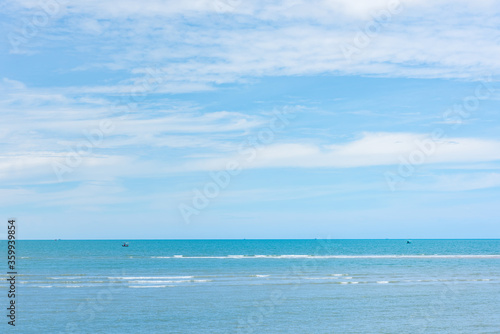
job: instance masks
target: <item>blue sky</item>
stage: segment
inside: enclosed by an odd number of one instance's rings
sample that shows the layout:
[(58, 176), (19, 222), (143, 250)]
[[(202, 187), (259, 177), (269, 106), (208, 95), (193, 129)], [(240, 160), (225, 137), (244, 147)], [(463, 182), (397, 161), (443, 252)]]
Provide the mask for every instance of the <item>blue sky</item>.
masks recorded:
[(0, 141), (0, 210), (4, 218), (17, 217), (22, 239), (248, 238), (500, 238), (500, 174), (500, 80), (500, 10), (494, 1), (357, 0), (271, 1), (212, 0), (168, 1), (95, 1), (24, 0), (0, 2), (0, 109), (2, 113)]

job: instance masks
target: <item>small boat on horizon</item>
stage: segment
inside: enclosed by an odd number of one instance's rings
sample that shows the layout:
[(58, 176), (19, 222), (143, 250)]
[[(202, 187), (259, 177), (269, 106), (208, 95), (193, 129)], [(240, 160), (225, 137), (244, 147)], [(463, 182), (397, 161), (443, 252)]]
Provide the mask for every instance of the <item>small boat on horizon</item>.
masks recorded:
[(122, 247), (128, 247), (129, 246), (128, 243), (124, 242), (122, 245)]

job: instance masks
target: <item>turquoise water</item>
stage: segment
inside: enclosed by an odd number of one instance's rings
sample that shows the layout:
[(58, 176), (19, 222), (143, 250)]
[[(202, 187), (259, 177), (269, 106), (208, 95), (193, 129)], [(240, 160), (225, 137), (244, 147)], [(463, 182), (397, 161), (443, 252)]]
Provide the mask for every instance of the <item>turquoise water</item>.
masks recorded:
[[(465, 333), (500, 333), (500, 240), (414, 240), (408, 245), (405, 240), (171, 240), (161, 241), (129, 241), (129, 248), (121, 247), (122, 241), (18, 241), (17, 316), (15, 329), (7, 325), (7, 300), (6, 266), (2, 272), (1, 299), (3, 312), (0, 332), (37, 333)], [(2, 240), (1, 249), (6, 249), (6, 242)]]

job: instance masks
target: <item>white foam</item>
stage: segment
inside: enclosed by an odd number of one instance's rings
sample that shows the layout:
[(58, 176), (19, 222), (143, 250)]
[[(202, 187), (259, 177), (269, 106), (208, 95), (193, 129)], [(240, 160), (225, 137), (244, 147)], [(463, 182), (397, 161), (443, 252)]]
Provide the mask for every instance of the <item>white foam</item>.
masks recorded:
[(192, 276), (162, 276), (152, 277), (146, 276), (148, 277), (144, 277), (140, 276), (142, 277), (106, 277), (109, 279), (114, 279), (133, 280), (141, 280), (168, 279), (189, 279), (194, 277)]
[(313, 257), (315, 256), (307, 255), (280, 255), (276, 257), (279, 258), (287, 258), (291, 259), (300, 258), (298, 259), (304, 258), (308, 258)]
[(129, 288), (165, 288), (168, 286), (166, 285), (154, 285), (156, 286), (151, 285), (149, 286), (129, 286)]
[(337, 279), (340, 277), (304, 277), (304, 279), (315, 280), (328, 280)]
[(153, 284), (172, 283), (182, 283), (191, 282), (188, 280), (132, 280), (128, 282), (130, 283), (139, 284)]
[(238, 255), (216, 256), (181, 256), (177, 255), (171, 256), (154, 256), (150, 258), (169, 259), (247, 259), (401, 259), (399, 258), (408, 259), (448, 259), (452, 258), (461, 259), (500, 259), (500, 255), (482, 255), (478, 254), (468, 255), (424, 255), (419, 255)]
[(65, 276), (61, 277), (57, 276), (59, 277), (49, 277), (47, 278), (54, 279), (80, 279), (83, 277), (79, 276)]
[(377, 281), (378, 284), (387, 284), (390, 282), (388, 281)]

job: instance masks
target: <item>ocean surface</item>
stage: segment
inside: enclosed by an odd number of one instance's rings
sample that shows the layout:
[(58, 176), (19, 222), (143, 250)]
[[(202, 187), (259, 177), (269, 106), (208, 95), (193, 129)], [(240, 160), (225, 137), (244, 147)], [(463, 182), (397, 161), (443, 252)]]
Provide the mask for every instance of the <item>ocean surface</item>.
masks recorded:
[(2, 241), (0, 247), (5, 255), (2, 277), (0, 305), (3, 313), (0, 333), (276, 333), (500, 333), (500, 240), (414, 240), (409, 244), (404, 240), (129, 240), (129, 247), (121, 247), (123, 241), (21, 241), (17, 241), (16, 328), (7, 324), (7, 291), (6, 242)]

